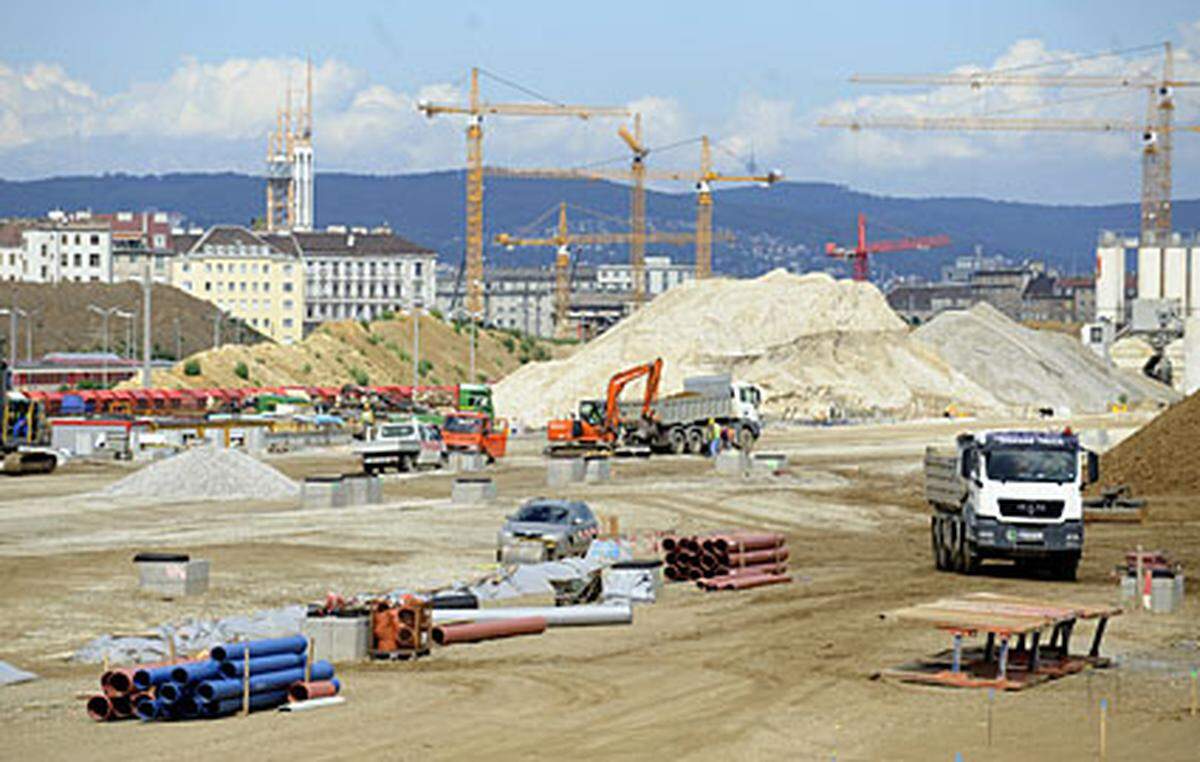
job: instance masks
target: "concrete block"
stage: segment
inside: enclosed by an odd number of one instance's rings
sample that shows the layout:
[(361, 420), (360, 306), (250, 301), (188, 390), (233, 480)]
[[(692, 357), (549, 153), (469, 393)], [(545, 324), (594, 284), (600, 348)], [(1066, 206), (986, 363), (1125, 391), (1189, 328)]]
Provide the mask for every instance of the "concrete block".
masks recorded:
[(1183, 574), (1178, 574), (1174, 577), (1153, 577), (1151, 584), (1151, 611), (1155, 613), (1173, 613), (1183, 604)]
[(550, 458), (547, 462), (547, 486), (564, 486), (574, 483), (581, 482), (585, 479), (586, 467), (583, 458)]
[(588, 457), (584, 459), (584, 481), (588, 483), (601, 483), (611, 481), (611, 460), (607, 457)]
[(330, 508), (344, 505), (342, 477), (322, 476), (315, 476), (305, 478), (302, 487), (302, 508)]
[(343, 476), (342, 481), (342, 487), (345, 498), (344, 506), (348, 506), (365, 505), (368, 501), (368, 475), (348, 474)]
[(721, 451), (716, 457), (714, 467), (718, 474), (733, 476), (742, 476), (749, 475), (751, 468), (750, 458), (745, 451), (734, 449)]
[(494, 483), (491, 478), (456, 478), (453, 483), (451, 501), (456, 504), (475, 504), (494, 500), (498, 494)]
[(382, 493), (382, 482), (379, 476), (374, 475), (367, 477), (367, 504), (379, 504), (383, 502)]
[(458, 472), (476, 472), (484, 470), (486, 466), (486, 458), (480, 453), (453, 452), (449, 454), (448, 464), (451, 471)]
[(139, 590), (167, 597), (181, 597), (191, 595), (202, 595), (208, 591), (210, 562), (203, 559), (194, 559), (187, 561), (145, 561), (136, 563), (139, 575)]
[(312, 660), (327, 660), (333, 663), (347, 662), (365, 659), (368, 655), (369, 643), (369, 618), (365, 616), (357, 617), (307, 617), (302, 624), (301, 633), (312, 640)]

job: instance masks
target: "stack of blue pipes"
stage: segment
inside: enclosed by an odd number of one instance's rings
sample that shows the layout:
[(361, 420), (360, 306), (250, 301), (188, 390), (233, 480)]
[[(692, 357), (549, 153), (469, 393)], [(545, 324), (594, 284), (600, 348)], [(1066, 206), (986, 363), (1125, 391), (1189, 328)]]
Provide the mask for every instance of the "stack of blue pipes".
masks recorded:
[[(248, 663), (249, 707), (251, 711), (275, 707), (288, 701), (289, 687), (306, 681), (305, 669), (308, 643), (304, 636), (295, 636), (225, 644), (214, 647), (210, 653), (210, 659), (138, 670), (132, 677), (136, 690), (145, 693), (134, 706), (136, 716), (143, 720), (169, 720), (219, 717), (239, 713), (244, 707), (245, 674)], [(331, 664), (322, 660), (313, 663), (307, 680), (312, 683), (325, 682), (332, 684), (332, 692), (336, 693), (341, 689)]]

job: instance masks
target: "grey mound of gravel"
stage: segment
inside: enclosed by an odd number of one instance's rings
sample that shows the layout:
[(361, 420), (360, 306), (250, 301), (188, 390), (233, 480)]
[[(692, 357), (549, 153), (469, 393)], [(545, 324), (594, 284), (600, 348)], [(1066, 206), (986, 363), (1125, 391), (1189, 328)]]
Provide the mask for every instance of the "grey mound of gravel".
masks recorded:
[(236, 450), (207, 446), (188, 450), (148, 466), (105, 488), (100, 494), (113, 497), (149, 498), (165, 501), (255, 499), (260, 500), (282, 500), (296, 498), (301, 494), (299, 485), (272, 467)]

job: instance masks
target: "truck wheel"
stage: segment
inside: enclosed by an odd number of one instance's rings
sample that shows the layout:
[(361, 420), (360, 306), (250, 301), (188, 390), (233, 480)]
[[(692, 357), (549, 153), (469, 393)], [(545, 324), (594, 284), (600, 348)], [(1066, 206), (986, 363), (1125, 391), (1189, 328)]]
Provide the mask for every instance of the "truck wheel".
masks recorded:
[(962, 573), (969, 575), (974, 575), (978, 573), (981, 565), (981, 560), (972, 542), (964, 536), (961, 542), (961, 547), (960, 564), (959, 568)]
[(940, 571), (947, 571), (950, 566), (949, 554), (943, 540), (942, 521), (939, 517), (935, 516), (931, 518), (931, 541), (934, 558), (935, 568)]
[(1053, 576), (1057, 579), (1065, 581), (1076, 581), (1077, 577), (1079, 560), (1079, 556), (1070, 556), (1056, 560), (1051, 569)]
[(704, 432), (697, 427), (692, 427), (687, 432), (687, 449), (691, 454), (698, 455), (704, 453), (705, 439)]
[(736, 440), (739, 448), (744, 451), (749, 451), (752, 447), (756, 439), (752, 430), (747, 427), (742, 427), (738, 429)]
[(668, 443), (670, 452), (676, 455), (683, 454), (686, 448), (687, 440), (685, 432), (680, 428), (675, 428), (670, 431)]
[(398, 471), (404, 473), (412, 470), (412, 457), (405, 455), (400, 457), (398, 464)]

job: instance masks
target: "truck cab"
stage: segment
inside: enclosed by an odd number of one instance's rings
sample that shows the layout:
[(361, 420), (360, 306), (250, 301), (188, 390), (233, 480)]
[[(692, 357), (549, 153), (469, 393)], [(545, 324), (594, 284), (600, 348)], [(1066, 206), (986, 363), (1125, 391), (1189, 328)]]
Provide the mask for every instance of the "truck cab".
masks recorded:
[(986, 558), (1012, 559), (1019, 564), (1045, 566), (1060, 577), (1074, 579), (1084, 542), (1082, 487), (1098, 478), (1098, 462), (1095, 454), (1081, 448), (1077, 437), (1069, 431), (1057, 432), (1021, 431), (992, 431), (958, 436), (954, 466), (961, 498), (957, 507), (930, 487), (927, 464), (927, 489), (934, 507), (935, 554), (939, 568), (949, 567), (971, 572)]
[(743, 421), (752, 422), (760, 429), (762, 425), (760, 409), (763, 397), (762, 389), (754, 384), (735, 382), (730, 385), (733, 398), (736, 417)]
[(506, 419), (498, 419), (478, 412), (458, 412), (446, 416), (442, 432), (447, 450), (452, 451), (482, 453), (490, 463), (505, 455), (508, 435), (508, 425)]

